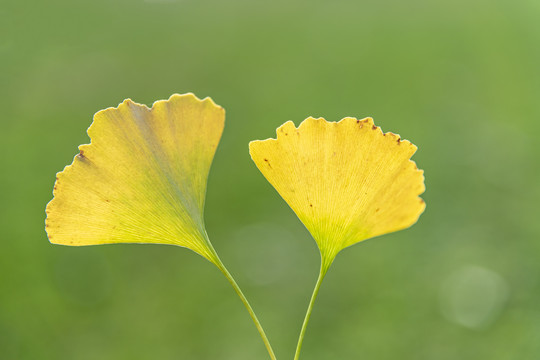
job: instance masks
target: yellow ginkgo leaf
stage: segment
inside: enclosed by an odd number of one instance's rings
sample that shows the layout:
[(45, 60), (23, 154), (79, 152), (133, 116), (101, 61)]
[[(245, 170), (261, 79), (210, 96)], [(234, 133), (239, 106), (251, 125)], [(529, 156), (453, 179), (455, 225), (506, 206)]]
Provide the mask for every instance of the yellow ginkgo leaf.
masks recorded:
[(71, 164), (58, 174), (54, 189), (54, 198), (47, 206), (46, 230), (50, 241), (56, 244), (79, 246), (115, 243), (153, 243), (178, 245), (191, 249), (215, 263), (217, 258), (205, 232), (203, 213), (208, 173), (224, 127), (225, 111), (208, 97), (202, 101), (192, 94), (176, 95), (165, 101), (156, 101), (151, 108), (126, 100), (116, 108), (108, 108), (95, 114), (93, 122), (88, 131), (92, 143), (78, 147), (80, 151)]
[(250, 154), (258, 168), (300, 218), (317, 242), (323, 261), (323, 268), (327, 269), (339, 251), (348, 246), (372, 237), (406, 228), (415, 223), (425, 207), (425, 202), (418, 196), (425, 191), (423, 173), (410, 158), (416, 151), (416, 146), (392, 133), (384, 133), (374, 125), (371, 118), (360, 120), (353, 118), (345, 118), (338, 122), (329, 122), (323, 119), (308, 118), (297, 128), (289, 121), (277, 129), (277, 139), (250, 142)]
[(308, 118), (297, 128), (289, 121), (277, 129), (277, 139), (250, 142), (250, 154), (259, 169), (299, 217), (316, 241), (321, 254), (321, 269), (301, 329), (294, 359), (298, 360), (307, 326), (322, 282), (337, 253), (344, 248), (369, 238), (409, 227), (416, 222), (425, 207), (425, 202), (418, 196), (425, 190), (423, 173), (410, 158), (418, 148), (408, 141), (402, 141), (399, 136), (391, 133), (384, 133), (374, 125), (371, 118), (360, 120), (353, 118), (345, 118), (338, 122), (328, 122), (323, 119)]
[(173, 95), (167, 100), (155, 102), (151, 108), (126, 100), (117, 107), (103, 110), (95, 114), (94, 121), (88, 130), (92, 143), (79, 146), (80, 153), (75, 156), (73, 163), (58, 174), (53, 193), (54, 197), (47, 206), (46, 230), (50, 241), (55, 244), (79, 246), (118, 243), (146, 243), (178, 245), (195, 251), (216, 265), (233, 287), (248, 311), (272, 359), (276, 359), (267, 337), (249, 302), (232, 276), (221, 261), (209, 240), (205, 229), (203, 215), (208, 173), (224, 128), (225, 110), (208, 98), (201, 100), (190, 93), (182, 95)]

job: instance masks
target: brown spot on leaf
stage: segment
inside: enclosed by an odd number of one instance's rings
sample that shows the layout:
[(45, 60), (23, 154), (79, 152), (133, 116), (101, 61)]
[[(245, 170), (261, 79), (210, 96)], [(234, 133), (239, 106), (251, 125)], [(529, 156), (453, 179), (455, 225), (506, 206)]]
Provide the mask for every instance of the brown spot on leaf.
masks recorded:
[(271, 169), (272, 167), (270, 164), (269, 160), (265, 158), (264, 159), (264, 160), (268, 165)]
[(376, 130), (377, 128), (376, 124), (375, 126), (374, 124), (372, 127), (373, 130)]
[(313, 207), (313, 204), (309, 204), (310, 207)]
[(397, 141), (398, 145), (401, 144), (401, 139), (398, 137)]

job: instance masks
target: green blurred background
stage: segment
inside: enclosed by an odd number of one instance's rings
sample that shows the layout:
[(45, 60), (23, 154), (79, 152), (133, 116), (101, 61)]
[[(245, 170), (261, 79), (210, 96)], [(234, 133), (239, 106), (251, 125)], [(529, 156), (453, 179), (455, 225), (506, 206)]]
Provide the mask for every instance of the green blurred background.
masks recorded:
[(55, 173), (71, 162), (79, 144), (89, 142), (85, 132), (95, 112), (129, 98), (149, 105), (176, 92), (210, 96), (227, 110), (226, 128), (209, 177), (206, 212), (207, 227), (214, 245), (251, 300), (280, 359), (292, 359), (297, 336), (319, 266), (317, 247), (297, 218), (258, 171), (248, 156), (248, 141), (275, 136), (275, 128), (287, 120), (298, 122), (311, 115), (336, 120), (346, 116), (373, 116), (383, 130), (396, 132), (420, 146), (414, 160), (425, 170), (427, 210), (415, 227), (352, 247), (340, 254), (324, 283), (304, 343), (302, 359), (463, 359), (540, 359), (540, 147), (538, 140), (540, 113), (540, 4), (537, 0), (377, 1), (224, 1), (166, 0), (28, 1), (2, 0), (0, 7), (1, 204), (0, 281), (0, 359), (162, 359), (267, 359), (267, 354), (243, 306), (221, 274), (199, 256), (187, 250), (168, 246), (127, 245), (75, 248), (49, 245), (44, 230), (45, 204), (51, 199)]

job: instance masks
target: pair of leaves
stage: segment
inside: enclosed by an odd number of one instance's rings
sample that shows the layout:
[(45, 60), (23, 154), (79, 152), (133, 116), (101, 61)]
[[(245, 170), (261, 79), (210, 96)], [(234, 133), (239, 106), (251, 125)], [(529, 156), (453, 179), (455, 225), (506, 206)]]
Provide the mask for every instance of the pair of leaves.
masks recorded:
[[(46, 230), (51, 243), (66, 245), (92, 245), (114, 243), (153, 243), (179, 245), (193, 250), (217, 265), (219, 260), (208, 238), (204, 225), (203, 213), (208, 173), (224, 127), (225, 111), (209, 98), (200, 100), (192, 94), (172, 95), (168, 101), (157, 101), (151, 108), (126, 100), (116, 108), (111, 108), (97, 112), (88, 131), (92, 143), (78, 147), (80, 151), (71, 164), (57, 175), (53, 199), (47, 206)], [(418, 196), (424, 191), (423, 174), (410, 159), (416, 150), (416, 146), (392, 133), (382, 133), (369, 117), (362, 120), (346, 118), (338, 122), (328, 122), (323, 119), (308, 118), (297, 128), (289, 121), (277, 129), (277, 139), (250, 142), (250, 153), (258, 168), (300, 218), (319, 245), (325, 272), (339, 251), (365, 239), (406, 228), (415, 223), (426, 206)]]
[[(169, 100), (156, 102), (151, 108), (126, 100), (116, 108), (110, 108), (97, 113), (88, 131), (92, 143), (78, 147), (80, 151), (71, 164), (58, 174), (54, 189), (54, 198), (47, 206), (46, 230), (51, 243), (67, 245), (93, 245), (113, 243), (153, 243), (177, 245), (191, 249), (215, 264), (230, 282), (249, 312), (272, 359), (276, 359), (268, 338), (244, 294), (218, 257), (206, 233), (203, 214), (208, 173), (224, 127), (225, 111), (208, 98), (200, 100), (192, 94), (172, 95)], [(321, 271), (302, 326), (295, 356), (298, 360), (307, 324), (322, 280), (338, 252), (344, 248), (369, 238), (405, 228), (415, 223), (426, 206), (419, 196), (424, 190), (423, 174), (410, 159), (416, 150), (415, 146), (391, 133), (383, 134), (370, 117), (362, 120), (346, 118), (336, 123), (320, 119), (308, 118), (297, 128), (289, 121), (277, 129), (277, 139), (250, 142), (250, 154), (258, 168), (295, 212), (316, 240), (321, 254)]]

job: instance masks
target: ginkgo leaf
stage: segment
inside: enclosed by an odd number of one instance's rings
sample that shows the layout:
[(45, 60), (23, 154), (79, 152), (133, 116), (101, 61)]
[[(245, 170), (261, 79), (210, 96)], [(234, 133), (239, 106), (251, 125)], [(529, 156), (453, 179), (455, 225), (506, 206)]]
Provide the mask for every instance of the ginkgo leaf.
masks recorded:
[(392, 133), (384, 133), (374, 125), (371, 118), (360, 120), (353, 118), (345, 118), (338, 122), (329, 122), (323, 119), (307, 118), (297, 129), (290, 120), (277, 129), (277, 138), (250, 142), (250, 153), (253, 160), (262, 173), (294, 211), (310, 232), (318, 244), (326, 271), (338, 252), (344, 248), (369, 238), (406, 228), (415, 223), (425, 207), (425, 203), (419, 196), (425, 190), (423, 173), (410, 158), (417, 150), (416, 146)]
[(156, 101), (151, 108), (126, 100), (116, 108), (108, 108), (95, 114), (93, 122), (88, 131), (92, 143), (79, 146), (80, 153), (75, 156), (73, 163), (58, 174), (53, 193), (54, 197), (47, 206), (46, 230), (50, 241), (56, 244), (79, 246), (118, 243), (153, 243), (179, 245), (190, 249), (215, 262), (215, 253), (209, 242), (204, 225), (203, 214), (208, 173), (224, 127), (225, 111), (209, 98), (201, 100), (191, 94), (174, 95), (168, 100)]
[(46, 229), (50, 243), (75, 246), (120, 243), (148, 243), (177, 245), (191, 249), (215, 264), (228, 280), (246, 307), (263, 341), (272, 360), (275, 356), (269, 341), (257, 317), (247, 299), (234, 279), (221, 261), (209, 240), (205, 229), (203, 215), (208, 173), (224, 128), (225, 110), (208, 98), (201, 100), (190, 93), (182, 95), (172, 95), (169, 99), (155, 102), (151, 108), (126, 100), (117, 107), (103, 110), (95, 114), (94, 121), (88, 130), (92, 143), (79, 146), (80, 153), (75, 156), (73, 163), (58, 174), (53, 193), (54, 197), (47, 205)]

